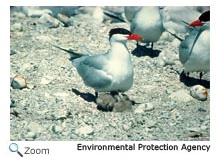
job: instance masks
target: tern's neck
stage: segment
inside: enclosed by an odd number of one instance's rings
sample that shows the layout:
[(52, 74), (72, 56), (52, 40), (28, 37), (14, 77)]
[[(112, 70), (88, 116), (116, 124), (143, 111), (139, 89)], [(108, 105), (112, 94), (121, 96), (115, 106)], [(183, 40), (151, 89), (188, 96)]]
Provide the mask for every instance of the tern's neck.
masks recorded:
[(109, 45), (111, 45), (110, 54), (112, 58), (125, 58), (130, 56), (129, 52), (126, 45), (126, 42), (113, 42)]

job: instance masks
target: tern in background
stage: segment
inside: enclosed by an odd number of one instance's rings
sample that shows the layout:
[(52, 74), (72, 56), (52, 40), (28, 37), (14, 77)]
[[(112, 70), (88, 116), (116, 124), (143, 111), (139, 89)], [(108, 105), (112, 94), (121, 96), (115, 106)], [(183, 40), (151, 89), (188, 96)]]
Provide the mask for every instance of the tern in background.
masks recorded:
[(194, 28), (186, 38), (181, 43), (179, 49), (179, 58), (184, 67), (184, 74), (185, 72), (188, 76), (190, 72), (200, 72), (200, 79), (202, 78), (203, 72), (207, 73), (210, 69), (210, 11), (206, 11), (200, 16), (198, 20), (193, 21), (189, 26), (194, 27)]
[(147, 6), (143, 7), (139, 10), (138, 9), (136, 14), (132, 13), (130, 17), (134, 17), (133, 18), (131, 21), (130, 31), (133, 33), (140, 35), (144, 39), (140, 42), (147, 43), (151, 43), (151, 51), (153, 51), (153, 43), (157, 41), (158, 41), (164, 30), (162, 22), (162, 18), (159, 7), (155, 6)]

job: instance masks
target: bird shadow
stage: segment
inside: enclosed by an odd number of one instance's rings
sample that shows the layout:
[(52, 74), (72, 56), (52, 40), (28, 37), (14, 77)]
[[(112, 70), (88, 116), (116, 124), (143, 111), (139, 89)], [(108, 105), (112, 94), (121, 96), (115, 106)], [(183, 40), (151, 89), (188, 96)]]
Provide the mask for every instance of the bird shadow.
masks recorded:
[(82, 98), (86, 101), (88, 102), (92, 102), (96, 103), (96, 97), (92, 94), (87, 92), (87, 93), (80, 92), (79, 90), (73, 88), (72, 91), (74, 93)]
[(205, 80), (201, 79), (202, 80), (198, 79), (197, 79), (193, 77), (186, 76), (184, 72), (182, 71), (180, 74), (180, 81), (184, 83), (186, 86), (191, 87), (195, 85), (201, 85), (209, 89), (210, 89), (210, 81)]
[(137, 47), (131, 52), (134, 56), (139, 57), (148, 56), (152, 58), (158, 57), (161, 51), (160, 50), (154, 49), (152, 50), (151, 48), (147, 48), (146, 46), (137, 45)]

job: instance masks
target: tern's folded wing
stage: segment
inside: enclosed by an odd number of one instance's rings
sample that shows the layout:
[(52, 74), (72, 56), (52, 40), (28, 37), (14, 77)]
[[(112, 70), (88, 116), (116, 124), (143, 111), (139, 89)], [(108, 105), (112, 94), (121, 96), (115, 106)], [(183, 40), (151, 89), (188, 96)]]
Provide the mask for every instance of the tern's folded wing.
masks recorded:
[(180, 45), (179, 52), (179, 57), (182, 64), (185, 64), (187, 60), (188, 60), (190, 56), (194, 46), (201, 32), (200, 31), (195, 29), (195, 30), (192, 31), (186, 38)]
[(101, 56), (93, 56), (85, 58), (78, 66), (77, 69), (78, 72), (82, 78), (85, 84), (92, 87), (96, 89), (100, 89), (108, 87), (112, 82), (112, 78), (111, 74), (108, 73), (105, 67), (106, 67), (106, 63), (108, 63), (104, 56), (103, 55)]

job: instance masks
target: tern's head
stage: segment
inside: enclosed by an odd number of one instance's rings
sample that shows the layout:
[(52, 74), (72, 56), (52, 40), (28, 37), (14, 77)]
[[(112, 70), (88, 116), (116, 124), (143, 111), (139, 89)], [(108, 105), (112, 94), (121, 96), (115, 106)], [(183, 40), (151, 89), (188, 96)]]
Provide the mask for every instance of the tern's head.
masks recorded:
[(193, 27), (198, 26), (202, 26), (207, 23), (209, 23), (210, 19), (210, 11), (207, 11), (202, 14), (201, 15), (198, 20), (193, 21), (193, 22), (189, 25)]
[(132, 40), (141, 41), (142, 39), (142, 37), (136, 34), (134, 34), (127, 30), (123, 28), (113, 28), (115, 29), (111, 29), (109, 33), (109, 40), (112, 41), (118, 41), (125, 42), (127, 40)]

